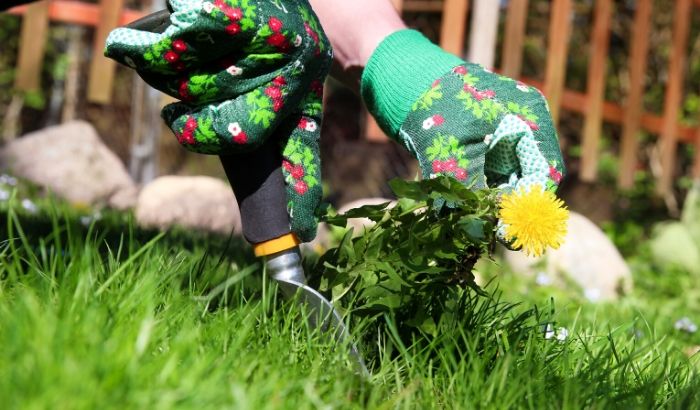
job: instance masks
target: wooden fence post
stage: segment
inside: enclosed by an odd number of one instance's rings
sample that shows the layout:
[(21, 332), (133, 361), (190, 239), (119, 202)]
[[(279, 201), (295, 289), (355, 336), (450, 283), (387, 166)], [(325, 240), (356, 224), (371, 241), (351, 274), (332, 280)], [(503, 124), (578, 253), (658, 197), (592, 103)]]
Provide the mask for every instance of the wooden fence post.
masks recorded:
[(502, 55), (502, 74), (509, 77), (515, 78), (519, 78), (521, 73), (523, 52), (523, 47), (526, 29), (528, 6), (528, 0), (510, 0), (508, 6)]
[(658, 176), (656, 190), (658, 194), (666, 196), (672, 194), (678, 135), (677, 119), (679, 114), (685, 76), (686, 56), (691, 14), (691, 0), (676, 0), (675, 3), (673, 39), (668, 71), (668, 82), (665, 95), (664, 108), (664, 125), (659, 144), (661, 160), (661, 174)]
[(618, 175), (618, 186), (623, 189), (631, 189), (634, 184), (634, 177), (637, 166), (639, 141), (638, 136), (643, 108), (643, 99), (649, 47), (649, 40), (651, 28), (652, 0), (638, 0), (634, 19), (631, 51), (628, 64), (630, 76), (629, 83), (629, 91), (625, 105), (620, 158), (620, 167)]
[(572, 0), (553, 0), (551, 3), (550, 23), (548, 37), (547, 63), (546, 68), (544, 92), (549, 102), (552, 117), (554, 126), (557, 126), (559, 117), (562, 94), (565, 82), (568, 48), (571, 29)]
[(442, 21), (441, 26), (440, 43), (441, 47), (447, 51), (461, 57), (463, 56), (465, 35), (466, 31), (466, 17), (468, 12), (469, 4), (469, 0), (444, 0), (443, 4)]
[(475, 0), (472, 9), (470, 39), (469, 43), (468, 60), (474, 63), (480, 64), (489, 69), (493, 69), (495, 60), (496, 43), (498, 34), (499, 20), (500, 2), (491, 0)]
[(95, 34), (92, 59), (90, 67), (88, 84), (87, 101), (104, 104), (110, 102), (111, 98), (115, 72), (115, 62), (103, 56), (103, 51), (105, 46), (105, 42), (110, 31), (117, 27), (121, 17), (124, 0), (100, 0), (101, 14), (100, 22)]
[(595, 18), (592, 36), (588, 69), (587, 90), (588, 99), (582, 140), (582, 161), (580, 175), (580, 179), (587, 182), (594, 182), (597, 174), (600, 138), (602, 123), (602, 115), (606, 77), (606, 72), (610, 35), (610, 25), (612, 13), (612, 0), (597, 0), (595, 4)]
[(43, 66), (49, 21), (48, 16), (49, 1), (41, 1), (41, 2), (33, 4), (28, 7), (23, 19), (20, 40), (20, 47), (19, 51), (15, 82), (15, 89), (23, 91), (38, 91), (41, 86), (41, 71)]
[(696, 130), (695, 136), (694, 147), (694, 159), (692, 173), (693, 178), (696, 180), (700, 179), (700, 125)]

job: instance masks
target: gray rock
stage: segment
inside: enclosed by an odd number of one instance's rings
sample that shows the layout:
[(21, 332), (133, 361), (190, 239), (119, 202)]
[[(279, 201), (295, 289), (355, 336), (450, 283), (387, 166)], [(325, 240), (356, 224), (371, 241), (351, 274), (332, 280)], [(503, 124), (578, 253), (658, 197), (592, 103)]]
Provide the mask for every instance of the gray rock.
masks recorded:
[(666, 222), (655, 226), (650, 243), (651, 256), (655, 264), (663, 268), (668, 268), (672, 267), (679, 268), (696, 275), (700, 275), (700, 249), (696, 243), (687, 224), (680, 222)]
[(630, 269), (614, 245), (601, 229), (585, 217), (572, 211), (564, 244), (557, 250), (549, 250), (545, 256), (537, 258), (525, 256), (522, 252), (505, 251), (505, 259), (512, 270), (516, 273), (537, 276), (546, 275), (555, 284), (563, 286), (567, 283), (576, 283), (583, 291), (585, 296), (592, 301), (614, 300), (631, 290), (632, 280)]
[(222, 180), (210, 177), (198, 176), (194, 177), (174, 176), (166, 176), (158, 178), (144, 187), (139, 194), (136, 207), (136, 220), (142, 226), (163, 229), (176, 226), (224, 234), (241, 233), (241, 222), (239, 210), (233, 193), (230, 186)]
[(24, 178), (45, 188), (60, 197), (77, 204), (90, 205), (107, 203), (111, 196), (122, 189), (133, 189), (134, 183), (119, 158), (104, 145), (91, 125), (82, 121), (75, 121), (28, 134), (7, 144), (0, 152), (0, 167), (10, 170), (13, 175)]
[(140, 187), (136, 186), (121, 189), (116, 192), (109, 198), (108, 205), (112, 208), (122, 211), (124, 211), (135, 208), (137, 203), (138, 198), (140, 191)]

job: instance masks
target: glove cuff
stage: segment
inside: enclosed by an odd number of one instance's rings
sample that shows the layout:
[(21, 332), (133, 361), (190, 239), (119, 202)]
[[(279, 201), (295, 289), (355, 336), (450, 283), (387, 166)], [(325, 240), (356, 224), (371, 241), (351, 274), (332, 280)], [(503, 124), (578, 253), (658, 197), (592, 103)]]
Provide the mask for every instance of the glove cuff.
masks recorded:
[(361, 94), (370, 112), (374, 116), (382, 130), (393, 138), (397, 138), (400, 127), (406, 118), (412, 105), (431, 84), (454, 67), (464, 63), (460, 58), (444, 51), (416, 30), (405, 29), (395, 32), (384, 39), (372, 54), (363, 72), (361, 82)]

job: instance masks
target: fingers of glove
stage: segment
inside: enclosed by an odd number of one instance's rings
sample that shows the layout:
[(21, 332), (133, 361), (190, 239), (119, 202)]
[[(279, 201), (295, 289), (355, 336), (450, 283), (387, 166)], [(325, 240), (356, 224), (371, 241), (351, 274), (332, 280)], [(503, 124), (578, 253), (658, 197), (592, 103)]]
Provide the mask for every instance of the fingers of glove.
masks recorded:
[(486, 155), (486, 161), (485, 170), (490, 173), (505, 175), (509, 175), (520, 170), (520, 164), (516, 152), (516, 148), (519, 142), (524, 136), (528, 136), (532, 139), (532, 132), (525, 122), (515, 115), (507, 114), (500, 122), (495, 132), (484, 140), (488, 146), (488, 151)]
[(265, 88), (259, 88), (251, 92), (220, 104), (200, 105), (193, 105), (185, 103), (176, 103), (166, 106), (160, 114), (175, 134), (181, 144), (187, 149), (198, 153), (215, 154), (231, 154), (249, 152), (260, 147), (287, 115), (283, 110), (285, 101), (274, 98), (265, 93)]
[(287, 188), (288, 208), (292, 229), (299, 239), (305, 242), (311, 241), (315, 237), (318, 219), (316, 214), (322, 198), (321, 169), (319, 150), (321, 115), (309, 116), (300, 114), (289, 118), (283, 126), (289, 130), (289, 138), (283, 146), (283, 172)]
[(111, 32), (106, 43), (105, 55), (140, 71), (167, 74), (174, 74), (197, 67), (242, 49), (250, 43), (256, 32), (256, 7), (246, 5), (239, 8), (233, 8), (222, 1), (214, 3), (195, 0), (179, 2), (170, 17), (171, 24), (160, 34), (129, 28), (120, 28)]

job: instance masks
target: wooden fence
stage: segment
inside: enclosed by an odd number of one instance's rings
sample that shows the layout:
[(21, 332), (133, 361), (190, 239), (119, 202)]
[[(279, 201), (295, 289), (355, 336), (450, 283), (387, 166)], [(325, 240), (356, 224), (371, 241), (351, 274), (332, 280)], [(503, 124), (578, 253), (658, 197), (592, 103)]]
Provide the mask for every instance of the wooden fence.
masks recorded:
[[(582, 137), (581, 180), (591, 182), (597, 178), (602, 126), (604, 121), (622, 125), (622, 130), (618, 185), (623, 188), (632, 187), (639, 156), (639, 134), (644, 130), (657, 137), (661, 163), (656, 189), (661, 195), (672, 192), (678, 143), (693, 144), (700, 151), (700, 128), (690, 128), (678, 122), (687, 65), (687, 50), (691, 19), (694, 8), (700, 8), (700, 0), (673, 0), (674, 13), (672, 47), (668, 65), (668, 81), (665, 89), (664, 112), (660, 115), (643, 111), (644, 87), (652, 26), (653, 0), (637, 0), (629, 58), (629, 91), (624, 105), (605, 101), (605, 78), (613, 5), (613, 0), (596, 0), (590, 42), (587, 90), (583, 93), (565, 89), (567, 55), (572, 28), (573, 0), (552, 0), (550, 5), (549, 36), (544, 83), (521, 77), (523, 49), (529, 0), (509, 0), (505, 13), (505, 31), (500, 72), (541, 88), (547, 97), (556, 124), (562, 109), (581, 114), (585, 117)], [(20, 90), (37, 89), (49, 21), (96, 27), (88, 88), (88, 99), (93, 102), (107, 103), (111, 100), (115, 63), (101, 56), (108, 31), (145, 15), (144, 11), (123, 9), (123, 0), (100, 0), (98, 5), (69, 0), (46, 1), (12, 9), (11, 13), (22, 14), (24, 18), (15, 86)], [(467, 15), (471, 14), (471, 24), (469, 60), (492, 66), (496, 49), (496, 29), (500, 14), (500, 0), (391, 0), (400, 12), (442, 13), (440, 44), (448, 51), (461, 55), (465, 47)], [(374, 122), (369, 118), (366, 129), (367, 139), (386, 140)], [(695, 155), (693, 177), (700, 177), (700, 155)]]

